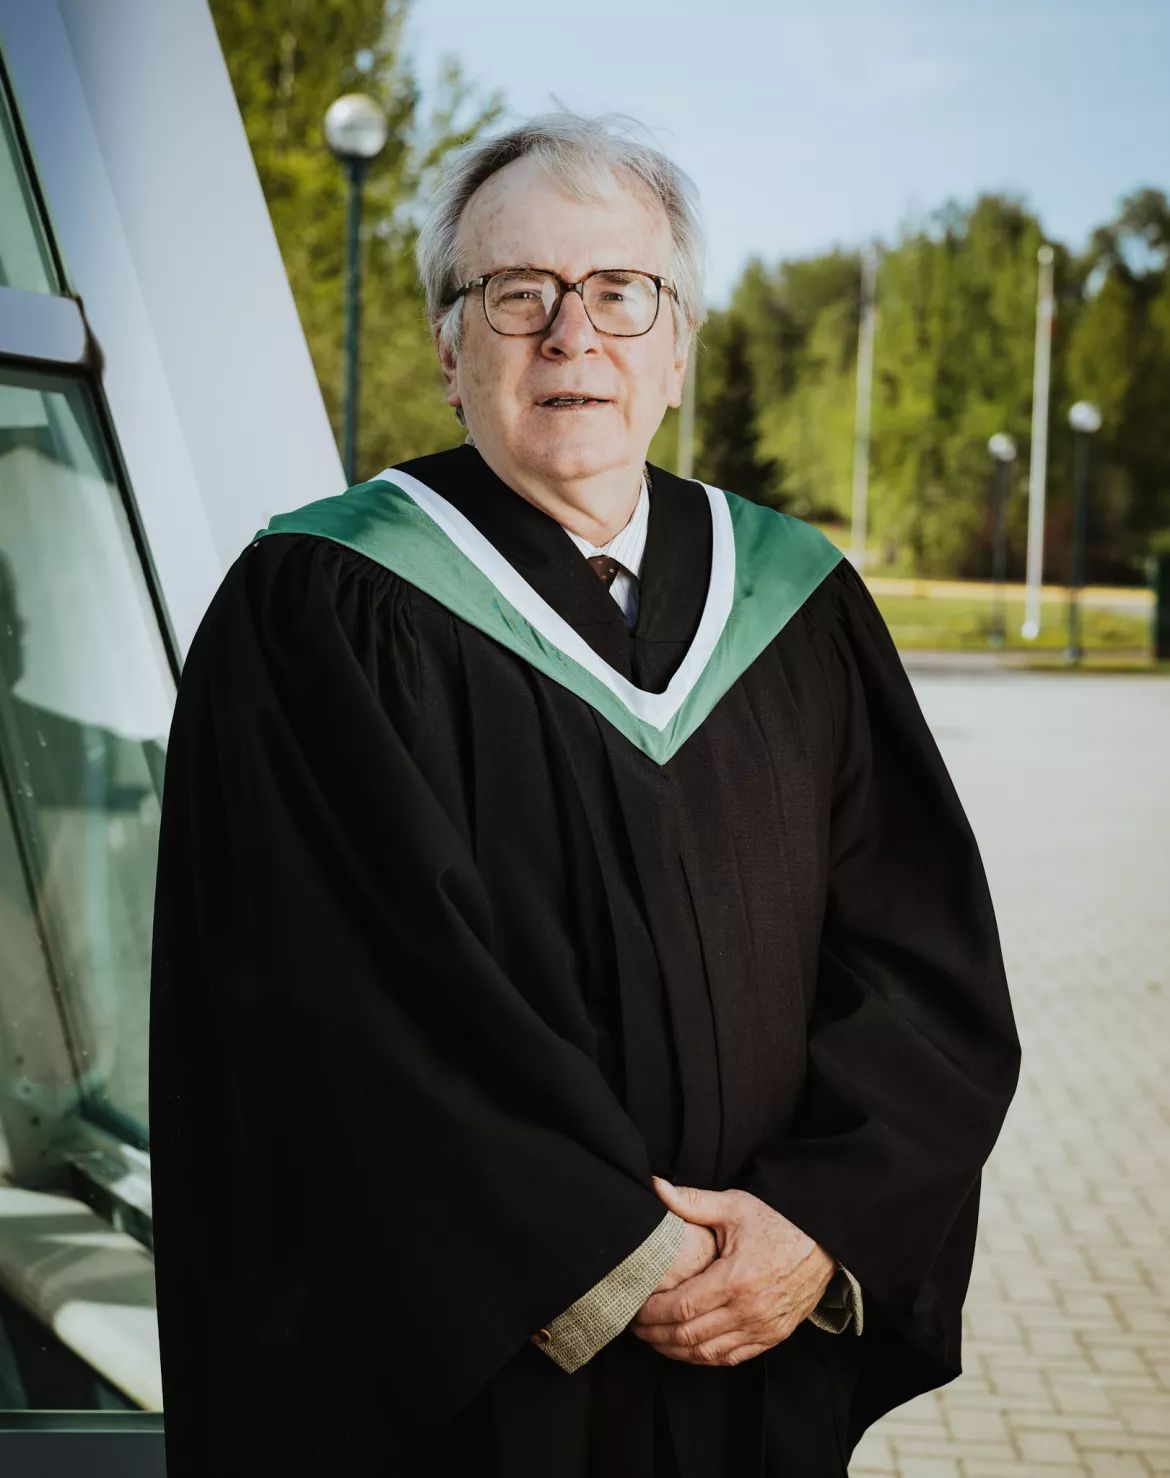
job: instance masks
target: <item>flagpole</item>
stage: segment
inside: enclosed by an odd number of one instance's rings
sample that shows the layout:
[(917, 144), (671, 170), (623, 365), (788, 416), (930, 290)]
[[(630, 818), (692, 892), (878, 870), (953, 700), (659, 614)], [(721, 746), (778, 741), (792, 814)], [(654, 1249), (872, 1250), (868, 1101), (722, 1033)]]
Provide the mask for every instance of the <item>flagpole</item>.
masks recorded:
[(1054, 253), (1050, 245), (1041, 245), (1038, 254), (1038, 281), (1028, 511), (1028, 533), (1026, 567), (1025, 617), (1021, 634), (1026, 639), (1033, 640), (1040, 632), (1043, 564), (1051, 347), (1052, 342)]

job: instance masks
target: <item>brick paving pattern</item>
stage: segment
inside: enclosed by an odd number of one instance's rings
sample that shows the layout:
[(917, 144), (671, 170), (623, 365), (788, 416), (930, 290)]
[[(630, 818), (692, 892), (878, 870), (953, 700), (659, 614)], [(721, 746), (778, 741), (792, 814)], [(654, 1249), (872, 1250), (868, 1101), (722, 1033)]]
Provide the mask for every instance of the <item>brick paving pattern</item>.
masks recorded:
[(1021, 1084), (985, 1173), (977, 1254), (965, 1311), (964, 1373), (949, 1385), (896, 1409), (864, 1436), (849, 1465), (852, 1478), (1143, 1478), (1170, 1474), (1170, 683), (1160, 677), (912, 670), (915, 686), (976, 831), (991, 879), (1024, 1053)]

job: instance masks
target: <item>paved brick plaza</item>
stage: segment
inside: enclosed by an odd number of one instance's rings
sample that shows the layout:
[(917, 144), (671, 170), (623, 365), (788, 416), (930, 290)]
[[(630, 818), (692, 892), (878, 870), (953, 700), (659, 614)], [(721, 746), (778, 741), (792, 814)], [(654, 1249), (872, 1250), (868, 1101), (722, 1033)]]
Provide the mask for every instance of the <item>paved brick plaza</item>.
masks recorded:
[(911, 667), (915, 685), (980, 842), (994, 892), (1024, 1053), (1021, 1085), (985, 1175), (979, 1243), (965, 1314), (964, 1374), (949, 1386), (901, 1407), (869, 1431), (855, 1453), (849, 1472), (917, 1478), (1136, 1478), (1170, 1474), (1170, 682), (1160, 677), (992, 671), (947, 672)]

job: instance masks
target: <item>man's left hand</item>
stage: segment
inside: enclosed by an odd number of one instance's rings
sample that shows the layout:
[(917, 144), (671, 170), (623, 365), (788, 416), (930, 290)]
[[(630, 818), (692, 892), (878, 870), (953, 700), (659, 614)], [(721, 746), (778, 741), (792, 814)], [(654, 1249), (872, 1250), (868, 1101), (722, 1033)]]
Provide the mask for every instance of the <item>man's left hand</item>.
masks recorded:
[(656, 1293), (646, 1300), (633, 1322), (634, 1333), (669, 1358), (699, 1365), (736, 1365), (785, 1340), (817, 1305), (836, 1269), (836, 1259), (791, 1222), (750, 1193), (734, 1190), (719, 1192), (672, 1186), (656, 1177), (655, 1186), (664, 1204), (687, 1222), (712, 1228), (720, 1254), (708, 1269), (668, 1292)]

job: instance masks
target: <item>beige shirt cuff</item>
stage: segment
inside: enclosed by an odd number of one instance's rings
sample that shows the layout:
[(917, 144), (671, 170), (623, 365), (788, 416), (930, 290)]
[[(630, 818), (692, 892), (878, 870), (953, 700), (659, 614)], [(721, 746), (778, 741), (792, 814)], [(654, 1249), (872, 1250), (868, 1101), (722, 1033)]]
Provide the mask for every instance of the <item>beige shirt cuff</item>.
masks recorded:
[(610, 1272), (545, 1327), (531, 1337), (533, 1343), (566, 1372), (575, 1372), (628, 1325), (673, 1263), (682, 1243), (687, 1222), (669, 1210), (650, 1236)]
[(849, 1270), (838, 1264), (836, 1271), (819, 1303), (807, 1317), (817, 1327), (829, 1332), (838, 1333), (844, 1332), (852, 1324), (856, 1334), (860, 1335), (863, 1330), (863, 1307), (861, 1286)]

